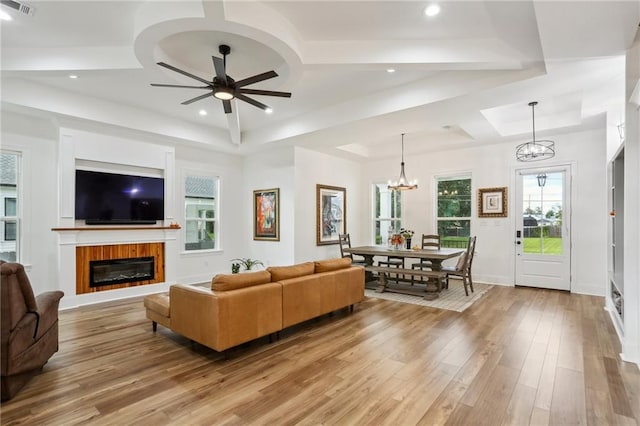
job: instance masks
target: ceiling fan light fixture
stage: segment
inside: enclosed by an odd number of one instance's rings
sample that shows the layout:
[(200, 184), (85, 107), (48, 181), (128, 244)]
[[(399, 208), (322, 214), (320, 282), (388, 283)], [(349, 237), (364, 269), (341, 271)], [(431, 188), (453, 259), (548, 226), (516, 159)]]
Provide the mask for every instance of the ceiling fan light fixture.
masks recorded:
[(435, 16), (439, 14), (441, 9), (439, 5), (437, 4), (431, 4), (426, 7), (424, 12), (426, 16), (431, 17)]
[(400, 175), (398, 180), (394, 182), (388, 181), (388, 189), (393, 190), (412, 190), (418, 188), (417, 181), (413, 180), (409, 181), (406, 177), (405, 173), (404, 152), (404, 133), (402, 133), (402, 141), (401, 168)]
[(539, 103), (535, 101), (527, 104), (532, 107), (533, 140), (519, 145), (516, 148), (516, 161), (527, 162), (539, 161), (552, 158), (555, 156), (555, 142), (550, 140), (540, 140), (536, 141), (535, 136), (535, 115), (534, 108)]
[(214, 93), (214, 97), (221, 100), (230, 100), (234, 98), (235, 96), (233, 92), (233, 89), (226, 87), (218, 87)]

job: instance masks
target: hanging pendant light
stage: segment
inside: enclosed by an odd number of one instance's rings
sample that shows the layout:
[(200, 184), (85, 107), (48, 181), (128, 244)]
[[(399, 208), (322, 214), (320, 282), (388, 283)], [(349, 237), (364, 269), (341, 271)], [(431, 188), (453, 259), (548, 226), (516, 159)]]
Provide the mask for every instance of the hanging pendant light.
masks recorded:
[(541, 173), (536, 176), (539, 188), (540, 187), (544, 187), (546, 183), (547, 176), (546, 173)]
[(404, 165), (405, 167), (404, 158), (404, 133), (401, 133), (402, 139), (401, 164), (401, 168), (400, 175), (398, 181), (388, 183), (388, 189), (395, 190), (412, 190), (418, 188), (417, 181), (414, 180), (409, 182), (406, 177), (405, 172)]
[(555, 143), (550, 140), (544, 140), (536, 141), (535, 136), (535, 115), (534, 108), (539, 103), (534, 101), (527, 104), (532, 107), (533, 138), (533, 140), (522, 144), (518, 145), (516, 149), (516, 158), (518, 161), (527, 162), (538, 161), (553, 158), (555, 155)]

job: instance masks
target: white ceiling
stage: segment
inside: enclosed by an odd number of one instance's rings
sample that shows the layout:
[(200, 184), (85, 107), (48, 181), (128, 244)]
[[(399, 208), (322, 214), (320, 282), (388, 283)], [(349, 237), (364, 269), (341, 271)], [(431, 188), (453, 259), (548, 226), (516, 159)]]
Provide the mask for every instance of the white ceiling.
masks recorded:
[[(536, 133), (593, 125), (593, 117), (607, 112), (621, 116), (624, 100), (624, 52), (635, 38), (640, 20), (640, 1), (440, 1), (441, 14), (430, 18), (422, 14), (429, 1), (326, 1), (320, 0), (256, 1), (27, 1), (36, 11), (31, 17), (1, 5), (14, 19), (1, 25), (2, 108), (51, 115), (61, 121), (98, 123), (217, 150), (245, 153), (267, 148), (295, 144), (351, 158), (380, 158), (397, 153), (401, 133), (405, 133), (406, 154), (477, 144), (528, 139), (531, 132), (531, 101), (536, 101)], [(211, 97), (186, 106), (179, 104), (204, 92), (199, 90), (151, 87), (150, 83), (201, 85), (196, 81), (156, 65), (160, 60), (209, 80), (215, 75), (211, 56), (219, 56), (218, 44), (230, 44), (232, 53), (227, 57), (227, 73), (237, 80), (274, 69), (280, 76), (249, 87), (293, 92), (291, 99), (250, 95), (275, 109), (272, 115), (241, 101), (234, 101), (235, 123), (223, 112), (221, 102)], [(205, 108), (207, 116), (197, 114)]]

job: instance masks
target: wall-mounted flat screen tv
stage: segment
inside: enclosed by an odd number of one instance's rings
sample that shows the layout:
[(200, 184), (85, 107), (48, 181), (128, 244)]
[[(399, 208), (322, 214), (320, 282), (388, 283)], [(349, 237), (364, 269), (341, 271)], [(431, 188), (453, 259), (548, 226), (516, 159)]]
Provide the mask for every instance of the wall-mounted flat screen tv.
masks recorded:
[(87, 224), (151, 224), (164, 219), (164, 179), (156, 177), (137, 176), (84, 170), (76, 170), (75, 189), (75, 220), (85, 220)]

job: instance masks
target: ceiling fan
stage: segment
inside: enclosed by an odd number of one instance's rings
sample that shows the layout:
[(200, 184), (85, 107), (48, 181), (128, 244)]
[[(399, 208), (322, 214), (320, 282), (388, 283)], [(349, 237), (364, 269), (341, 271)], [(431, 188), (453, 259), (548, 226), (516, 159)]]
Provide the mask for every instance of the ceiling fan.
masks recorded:
[(162, 84), (158, 84), (152, 83), (151, 86), (160, 87), (166, 87), (200, 89), (206, 89), (210, 91), (181, 103), (184, 106), (211, 96), (221, 100), (226, 114), (232, 113), (231, 100), (236, 98), (268, 112), (272, 109), (267, 105), (246, 96), (246, 94), (284, 97), (291, 98), (291, 93), (287, 92), (273, 91), (244, 88), (246, 86), (279, 76), (275, 71), (269, 71), (236, 81), (226, 74), (226, 57), (230, 52), (230, 47), (224, 44), (219, 46), (219, 52), (223, 55), (222, 59), (218, 57), (212, 56), (213, 63), (216, 74), (211, 81), (202, 78), (160, 61), (156, 64), (206, 84), (205, 86), (193, 86)]

